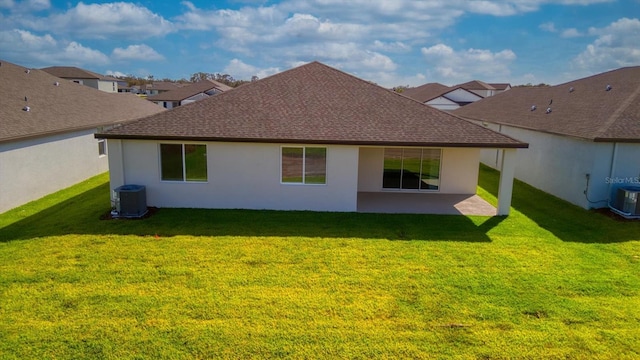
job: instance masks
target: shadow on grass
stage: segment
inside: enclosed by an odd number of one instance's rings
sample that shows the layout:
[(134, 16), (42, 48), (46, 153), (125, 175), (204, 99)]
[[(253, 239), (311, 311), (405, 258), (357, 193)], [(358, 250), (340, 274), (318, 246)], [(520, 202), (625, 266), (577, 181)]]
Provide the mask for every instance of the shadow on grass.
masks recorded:
[[(512, 208), (518, 211), (544, 229), (550, 232), (563, 241), (568, 242), (595, 243), (611, 243), (631, 241), (640, 241), (640, 221), (619, 221), (602, 211), (590, 211), (581, 208), (515, 179), (512, 202)], [(479, 186), (493, 195), (497, 196), (499, 177), (499, 172), (481, 164)]]
[(87, 191), (6, 226), (0, 229), (0, 238), (2, 242), (40, 237), (73, 234), (162, 236), (166, 237), (180, 235), (203, 236), (258, 236), (379, 239), (399, 240), (486, 242), (492, 241), (486, 233), (505, 219), (503, 217), (480, 217), (470, 218), (465, 216), (445, 215), (380, 214), (295, 211), (221, 210), (195, 209), (159, 209), (150, 217), (139, 220), (100, 220), (109, 210), (109, 187), (107, 182)]

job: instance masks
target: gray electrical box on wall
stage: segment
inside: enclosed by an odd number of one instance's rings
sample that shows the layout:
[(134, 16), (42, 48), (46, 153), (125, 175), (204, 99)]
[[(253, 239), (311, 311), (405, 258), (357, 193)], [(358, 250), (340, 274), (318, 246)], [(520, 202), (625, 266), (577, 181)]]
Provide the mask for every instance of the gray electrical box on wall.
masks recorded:
[(115, 217), (138, 218), (143, 216), (147, 213), (146, 194), (145, 186), (139, 185), (124, 185), (115, 189), (114, 192), (115, 211), (111, 214)]

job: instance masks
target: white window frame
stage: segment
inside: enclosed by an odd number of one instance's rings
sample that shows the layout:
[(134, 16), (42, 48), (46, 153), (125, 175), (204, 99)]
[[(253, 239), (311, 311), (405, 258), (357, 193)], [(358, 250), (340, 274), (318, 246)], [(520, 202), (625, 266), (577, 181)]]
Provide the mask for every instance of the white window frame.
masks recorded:
[[(417, 147), (418, 148), (408, 147), (383, 147), (382, 165), (382, 169), (383, 173), (382, 177), (381, 190), (383, 191), (398, 192), (440, 192), (442, 187), (442, 177), (443, 155), (444, 153), (443, 148)], [(421, 172), (422, 170), (422, 163), (424, 159), (424, 150), (439, 150), (440, 152), (439, 158), (438, 179), (438, 189), (406, 189), (402, 188), (402, 180), (400, 180), (400, 188), (385, 188), (383, 183), (384, 181), (384, 163), (385, 161), (384, 150), (388, 148), (391, 149), (403, 149), (403, 158), (402, 160), (404, 164), (404, 149), (421, 149)], [(420, 174), (420, 179), (422, 176), (422, 171)]]
[[(164, 142), (162, 143), (158, 143), (158, 155), (159, 177), (161, 182), (177, 183), (203, 184), (208, 183), (209, 179), (208, 152), (208, 148), (207, 144), (194, 142), (193, 143), (171, 142)], [(163, 145), (181, 145), (182, 151), (181, 150), (182, 160), (182, 180), (166, 180), (162, 178), (162, 153), (161, 146)], [(188, 145), (198, 145), (205, 146), (205, 159), (207, 167), (207, 173), (206, 171), (207, 180), (188, 180), (186, 174), (186, 155), (185, 146)]]
[[(328, 180), (328, 147), (324, 146), (290, 145), (280, 145), (279, 155), (280, 167), (279, 171), (280, 183), (281, 185), (304, 186), (327, 186)], [(283, 152), (282, 154), (284, 148), (303, 148), (302, 165), (302, 182), (284, 182), (282, 177), (283, 167)], [(305, 177), (306, 179), (306, 148), (320, 148), (325, 149), (325, 164), (324, 179), (324, 183), (307, 183)]]
[[(98, 139), (98, 151), (99, 157), (103, 157), (107, 156), (107, 146), (106, 139)], [(103, 149), (102, 153), (101, 150), (101, 149)]]

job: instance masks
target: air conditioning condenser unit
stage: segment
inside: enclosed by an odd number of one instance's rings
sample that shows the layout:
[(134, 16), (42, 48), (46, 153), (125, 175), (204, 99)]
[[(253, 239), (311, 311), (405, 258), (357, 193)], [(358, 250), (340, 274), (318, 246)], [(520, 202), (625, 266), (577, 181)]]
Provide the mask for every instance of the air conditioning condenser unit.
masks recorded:
[(146, 201), (146, 190), (144, 185), (124, 185), (119, 187), (114, 190), (114, 211), (112, 211), (112, 217), (139, 218), (145, 215), (148, 211)]
[(614, 212), (628, 219), (640, 219), (640, 186), (625, 186), (617, 189), (614, 204), (609, 204), (610, 209)]

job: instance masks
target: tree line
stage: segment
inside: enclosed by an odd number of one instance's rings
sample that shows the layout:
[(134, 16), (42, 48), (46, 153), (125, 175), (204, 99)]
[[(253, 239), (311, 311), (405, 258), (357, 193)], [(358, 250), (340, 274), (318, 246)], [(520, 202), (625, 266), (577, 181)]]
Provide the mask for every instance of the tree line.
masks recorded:
[(205, 80), (213, 80), (231, 87), (237, 87), (243, 84), (259, 80), (257, 76), (253, 75), (250, 81), (236, 79), (232, 76), (228, 74), (214, 73), (198, 72), (191, 75), (189, 79), (184, 78), (176, 80), (177, 79), (164, 78), (160, 80), (156, 79), (153, 75), (149, 75), (146, 77), (141, 77), (132, 75), (120, 76), (114, 76), (114, 77), (127, 82), (128, 86), (139, 86), (149, 84), (160, 81), (163, 82), (169, 82), (182, 84), (193, 83)]

